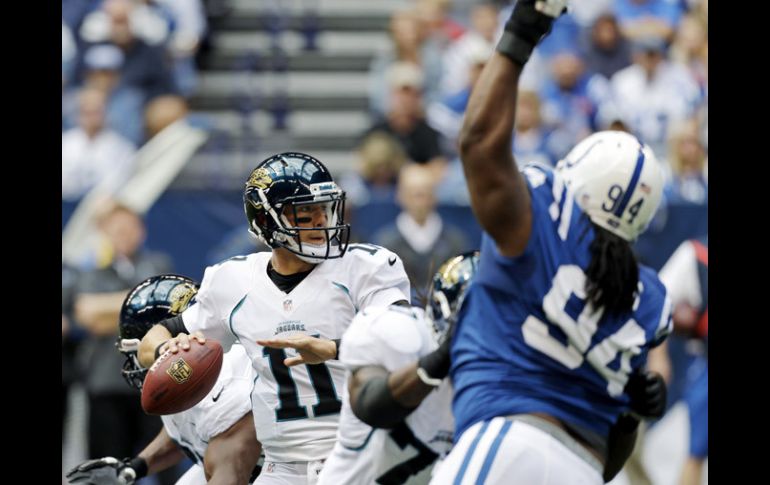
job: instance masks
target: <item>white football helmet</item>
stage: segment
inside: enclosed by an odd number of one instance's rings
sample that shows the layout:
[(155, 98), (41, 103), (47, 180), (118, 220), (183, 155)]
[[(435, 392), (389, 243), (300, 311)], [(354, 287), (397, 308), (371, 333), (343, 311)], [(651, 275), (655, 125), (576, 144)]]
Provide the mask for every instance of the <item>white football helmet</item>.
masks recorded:
[(580, 207), (594, 223), (628, 241), (635, 241), (639, 235), (645, 231), (660, 204), (664, 181), (663, 171), (650, 147), (641, 143), (635, 136), (621, 131), (602, 131), (589, 136), (576, 145), (556, 167), (556, 171), (563, 179)]

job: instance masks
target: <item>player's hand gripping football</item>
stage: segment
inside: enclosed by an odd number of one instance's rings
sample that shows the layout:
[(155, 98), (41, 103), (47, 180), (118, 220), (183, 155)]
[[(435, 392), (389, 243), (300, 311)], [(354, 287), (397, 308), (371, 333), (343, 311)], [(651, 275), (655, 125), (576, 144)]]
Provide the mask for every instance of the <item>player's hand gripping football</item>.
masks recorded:
[(281, 349), (290, 348), (296, 349), (299, 355), (284, 359), (284, 364), (288, 367), (304, 364), (318, 364), (337, 357), (337, 343), (332, 340), (322, 339), (303, 334), (298, 334), (282, 339), (274, 339), (258, 340), (255, 342), (261, 346)]
[(625, 392), (629, 395), (631, 411), (641, 418), (650, 419), (657, 419), (663, 416), (665, 410), (667, 398), (667, 391), (665, 382), (662, 376), (658, 372), (642, 371), (631, 374), (625, 388)]
[(159, 346), (156, 352), (156, 360), (159, 355), (163, 354), (166, 350), (170, 350), (172, 354), (176, 354), (180, 349), (185, 350), (189, 350), (191, 340), (196, 340), (199, 344), (204, 344), (206, 340), (204, 335), (199, 330), (190, 335), (183, 333), (181, 333), (175, 337), (168, 340)]
[(89, 460), (82, 463), (75, 467), (67, 473), (66, 477), (70, 483), (75, 484), (125, 485), (134, 485), (136, 478), (136, 471), (127, 464), (128, 460), (120, 461), (113, 457), (102, 457), (104, 458)]

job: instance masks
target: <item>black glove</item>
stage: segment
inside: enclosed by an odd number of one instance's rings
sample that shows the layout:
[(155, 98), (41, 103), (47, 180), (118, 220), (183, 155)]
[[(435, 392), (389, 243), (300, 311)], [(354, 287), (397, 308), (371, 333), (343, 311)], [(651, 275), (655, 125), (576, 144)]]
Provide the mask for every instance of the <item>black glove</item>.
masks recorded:
[(526, 63), (535, 47), (538, 43), (550, 30), (554, 20), (566, 10), (566, 0), (517, 0), (510, 18), (505, 25), (505, 30), (497, 47), (498, 52), (508, 57), (513, 61), (522, 66)]
[(643, 418), (650, 419), (657, 419), (663, 416), (666, 407), (667, 395), (667, 391), (665, 382), (660, 374), (656, 372), (646, 371), (631, 373), (625, 388), (625, 392), (629, 395), (630, 401), (630, 407), (632, 412)]
[(133, 460), (126, 459), (121, 461), (113, 457), (102, 457), (104, 458), (90, 460), (80, 464), (68, 472), (66, 476), (69, 482), (73, 484), (106, 485), (133, 485), (137, 479), (145, 475), (137, 472), (134, 467), (140, 465), (137, 460), (141, 460), (146, 472), (146, 464), (140, 457)]
[(421, 380), (426, 384), (434, 386), (438, 386), (444, 378), (448, 375), (451, 363), (450, 358), (450, 346), (456, 322), (454, 316), (448, 319), (449, 327), (443, 336), (443, 338), (439, 343), (439, 347), (435, 350), (419, 359), (417, 373)]

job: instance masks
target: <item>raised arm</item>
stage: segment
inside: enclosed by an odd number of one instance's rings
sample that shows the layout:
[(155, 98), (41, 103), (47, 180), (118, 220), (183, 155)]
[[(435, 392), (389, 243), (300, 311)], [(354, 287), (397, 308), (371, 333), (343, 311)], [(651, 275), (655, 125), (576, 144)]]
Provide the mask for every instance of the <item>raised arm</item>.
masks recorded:
[(531, 211), (529, 195), (525, 181), (516, 166), (512, 153), (512, 140), (517, 98), (518, 82), (522, 69), (539, 40), (549, 31), (554, 19), (564, 8), (566, 0), (519, 0), (515, 6), (496, 51), (484, 68), (470, 98), (460, 138), (461, 157), (474, 212), (483, 229), (493, 238), (502, 254), (509, 256), (519, 256), (526, 247), (531, 230)]

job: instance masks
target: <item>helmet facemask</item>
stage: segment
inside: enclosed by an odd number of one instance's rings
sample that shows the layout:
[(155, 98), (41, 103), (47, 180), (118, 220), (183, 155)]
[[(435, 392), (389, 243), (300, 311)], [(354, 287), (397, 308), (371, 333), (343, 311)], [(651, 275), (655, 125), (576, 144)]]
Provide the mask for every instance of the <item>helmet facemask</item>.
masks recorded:
[(449, 333), (457, 318), (469, 285), (477, 270), (478, 265), (479, 251), (473, 251), (451, 258), (443, 263), (432, 279), (431, 289), (426, 310), (426, 316), (431, 325), (434, 336), (439, 343), (450, 337)]
[(119, 339), (116, 343), (116, 347), (126, 358), (122, 368), (121, 374), (129, 386), (139, 390), (142, 390), (144, 380), (146, 376), (148, 369), (142, 367), (139, 362), (137, 354), (140, 341), (139, 339)]
[(437, 342), (441, 342), (447, 336), (448, 330), (451, 324), (451, 320), (455, 314), (444, 291), (434, 289), (431, 293), (426, 310), (426, 316), (431, 325), (434, 336)]

